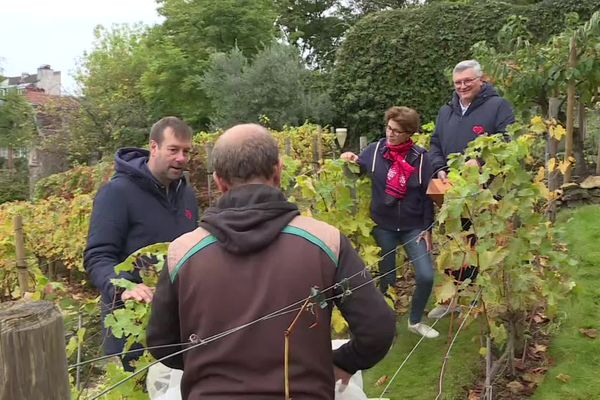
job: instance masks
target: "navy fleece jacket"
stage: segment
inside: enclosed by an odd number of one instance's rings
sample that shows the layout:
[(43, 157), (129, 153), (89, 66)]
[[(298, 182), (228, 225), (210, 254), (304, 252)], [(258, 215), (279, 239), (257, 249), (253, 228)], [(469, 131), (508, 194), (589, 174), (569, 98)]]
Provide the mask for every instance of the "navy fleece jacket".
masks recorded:
[(423, 230), (430, 229), (433, 222), (433, 203), (426, 193), (432, 174), (432, 170), (429, 156), (426, 150), (415, 145), (406, 157), (406, 161), (415, 168), (408, 182), (408, 188), (405, 198), (390, 206), (386, 205), (384, 201), (388, 170), (393, 162), (383, 157), (387, 150), (385, 137), (377, 142), (372, 143), (363, 150), (359, 156), (358, 162), (361, 168), (361, 172), (369, 174), (372, 182), (371, 217), (377, 225), (384, 229), (398, 231), (418, 229)]
[(440, 109), (436, 122), (435, 131), (431, 139), (430, 153), (432, 166), (435, 173), (447, 169), (448, 155), (455, 153), (463, 153), (469, 143), (478, 137), (476, 132), (481, 130), (488, 134), (505, 133), (508, 125), (515, 122), (514, 114), (511, 106), (508, 101), (500, 97), (492, 85), (486, 83), (479, 94), (474, 100), (463, 115), (459, 102), (459, 97), (455, 91), (452, 100)]

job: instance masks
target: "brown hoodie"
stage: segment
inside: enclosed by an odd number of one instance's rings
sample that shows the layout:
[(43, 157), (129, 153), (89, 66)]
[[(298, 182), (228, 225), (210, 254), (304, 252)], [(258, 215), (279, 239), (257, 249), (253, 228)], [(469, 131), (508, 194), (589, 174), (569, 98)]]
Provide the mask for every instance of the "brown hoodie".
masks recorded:
[[(324, 304), (317, 300), (311, 311), (302, 313), (290, 338), (290, 391), (294, 400), (334, 399), (333, 365), (352, 373), (360, 369), (370, 368), (386, 354), (395, 334), (395, 316), (373, 283), (363, 284), (371, 279), (362, 261), (349, 242), (336, 228), (311, 218), (300, 216), (296, 206), (286, 201), (282, 193), (273, 187), (253, 184), (235, 188), (223, 196), (216, 207), (208, 209), (201, 220), (200, 228), (177, 239), (169, 246), (168, 265), (161, 275), (154, 299), (148, 334), (148, 347), (187, 342), (192, 334), (201, 340), (249, 323), (279, 310), (288, 311), (282, 315), (263, 320), (216, 340), (165, 359), (163, 363), (173, 368), (183, 369), (182, 394), (184, 399), (232, 400), (245, 399), (282, 399), (284, 392), (284, 334), (313, 287), (317, 287), (325, 300), (349, 289), (351, 293)], [(330, 322), (333, 303), (337, 306), (350, 325), (351, 341), (335, 351), (331, 351)], [(186, 345), (150, 350), (157, 360), (183, 349)]]

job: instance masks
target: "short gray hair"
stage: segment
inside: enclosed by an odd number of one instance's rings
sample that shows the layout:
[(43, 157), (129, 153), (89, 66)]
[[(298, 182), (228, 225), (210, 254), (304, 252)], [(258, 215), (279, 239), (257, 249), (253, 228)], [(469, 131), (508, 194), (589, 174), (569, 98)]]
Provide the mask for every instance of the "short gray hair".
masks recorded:
[(459, 73), (464, 71), (468, 69), (473, 69), (475, 72), (477, 77), (479, 77), (483, 76), (483, 74), (481, 66), (479, 62), (475, 60), (465, 60), (460, 62), (455, 66), (453, 70), (453, 74)]

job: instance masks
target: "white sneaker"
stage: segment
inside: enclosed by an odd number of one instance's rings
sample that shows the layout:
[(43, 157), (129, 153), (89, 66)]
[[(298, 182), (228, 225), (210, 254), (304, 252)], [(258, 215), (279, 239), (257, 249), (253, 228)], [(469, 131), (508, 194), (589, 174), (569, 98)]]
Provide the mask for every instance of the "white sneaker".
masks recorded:
[(415, 324), (410, 324), (410, 320), (408, 323), (408, 330), (414, 333), (418, 334), (427, 338), (431, 339), (435, 338), (439, 336), (439, 332), (431, 327), (425, 324), (420, 322)]
[(450, 307), (447, 305), (439, 305), (432, 309), (427, 315), (428, 318), (433, 319), (440, 319), (448, 315), (452, 312), (455, 312), (460, 313), (461, 310), (459, 306)]

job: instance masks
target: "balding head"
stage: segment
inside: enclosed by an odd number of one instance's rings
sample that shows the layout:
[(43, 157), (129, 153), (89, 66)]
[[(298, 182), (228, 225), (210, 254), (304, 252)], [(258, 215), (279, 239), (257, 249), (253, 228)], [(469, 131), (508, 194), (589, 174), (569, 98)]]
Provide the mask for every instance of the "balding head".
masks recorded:
[(278, 185), (280, 169), (278, 145), (266, 128), (256, 124), (241, 124), (228, 129), (216, 142), (212, 154), (212, 161), (214, 170), (215, 180), (219, 186), (224, 184), (229, 187), (251, 183), (264, 183)]

